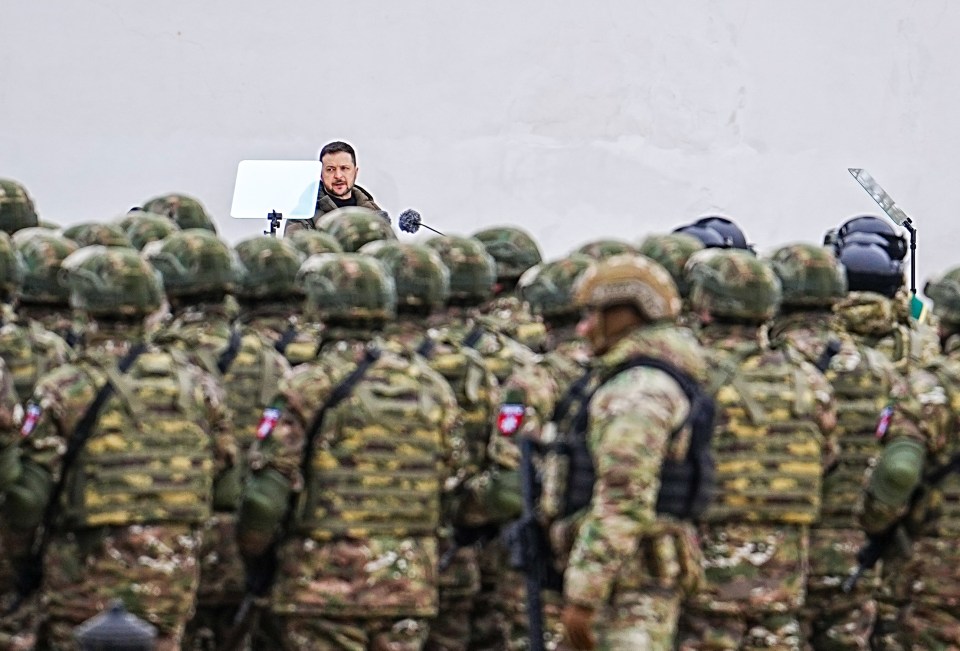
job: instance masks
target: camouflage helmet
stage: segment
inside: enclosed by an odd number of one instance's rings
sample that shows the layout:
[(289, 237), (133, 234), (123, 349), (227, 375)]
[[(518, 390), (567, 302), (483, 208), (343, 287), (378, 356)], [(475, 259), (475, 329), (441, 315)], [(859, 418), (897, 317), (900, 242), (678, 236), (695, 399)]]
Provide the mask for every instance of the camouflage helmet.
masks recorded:
[(703, 243), (695, 237), (683, 233), (676, 232), (667, 234), (654, 234), (647, 237), (640, 245), (638, 251), (662, 265), (670, 274), (676, 284), (681, 297), (685, 298), (689, 295), (690, 285), (684, 273), (686, 263), (695, 252), (705, 249)]
[(0, 231), (0, 291), (4, 300), (8, 300), (15, 295), (20, 285), (22, 277), (22, 268), (17, 249), (10, 236), (4, 231)]
[(133, 247), (141, 250), (150, 242), (161, 240), (181, 230), (176, 223), (165, 216), (138, 210), (129, 214), (133, 219), (123, 220), (128, 222), (124, 230)]
[(297, 273), (304, 259), (303, 255), (291, 244), (285, 240), (264, 235), (241, 241), (235, 248), (240, 266), (239, 280), (234, 294), (241, 300), (262, 300), (267, 299), (284, 300), (292, 296), (303, 297), (303, 287), (297, 283)]
[(633, 254), (638, 253), (637, 248), (625, 241), (613, 239), (602, 239), (587, 243), (578, 248), (574, 253), (586, 255), (595, 260), (602, 260), (616, 255), (625, 254)]
[(593, 258), (581, 253), (573, 253), (567, 257), (554, 261), (539, 264), (526, 271), (520, 278), (517, 286), (520, 297), (529, 304), (533, 311), (547, 318), (577, 315), (580, 311), (574, 300), (573, 289), (578, 278), (588, 267), (595, 262)]
[(933, 314), (937, 316), (942, 323), (955, 327), (960, 325), (960, 267), (956, 267), (947, 271), (942, 277), (927, 282), (923, 291), (933, 302)]
[(770, 258), (771, 267), (780, 280), (782, 288), (782, 306), (787, 307), (829, 307), (847, 295), (847, 280), (845, 271), (830, 249), (812, 244), (799, 243), (782, 247), (773, 252)]
[(781, 283), (768, 263), (741, 249), (726, 249), (696, 268), (691, 279), (692, 285), (690, 297), (692, 307), (696, 310), (704, 310), (715, 316), (759, 322), (769, 319), (776, 313), (781, 301)]
[(297, 274), (297, 282), (306, 289), (307, 309), (325, 322), (348, 320), (386, 320), (394, 317), (396, 313), (396, 295), (393, 279), (380, 261), (367, 255), (356, 253), (327, 253), (312, 256), (304, 262)]
[(54, 231), (47, 229), (37, 227), (20, 230), (12, 237), (23, 264), (23, 274), (20, 292), (20, 300), (26, 303), (44, 304), (66, 306), (69, 301), (69, 290), (62, 284), (61, 271), (63, 261), (80, 247), (72, 240)]
[(142, 207), (143, 211), (164, 215), (173, 220), (181, 229), (200, 228), (216, 233), (217, 229), (214, 221), (200, 201), (188, 195), (171, 193), (153, 198), (144, 203)]
[(339, 208), (326, 214), (321, 218), (318, 228), (331, 234), (340, 244), (344, 252), (356, 252), (366, 243), (379, 240), (396, 240), (397, 238), (389, 222), (376, 212), (361, 207)]
[(326, 232), (312, 229), (302, 229), (294, 232), (291, 236), (286, 239), (306, 257), (320, 253), (338, 253), (344, 251), (339, 242), (333, 236)]
[(109, 317), (113, 316), (142, 317), (156, 310), (161, 306), (163, 298), (162, 282), (159, 273), (131, 247), (111, 247), (94, 245), (81, 248), (68, 256), (62, 263), (66, 286), (69, 290), (69, 302), (71, 307), (81, 310), (94, 317)]
[(596, 310), (625, 305), (635, 307), (647, 321), (674, 321), (680, 313), (681, 303), (675, 284), (667, 271), (656, 262), (640, 254), (613, 256), (590, 267), (580, 277), (574, 288), (575, 301), (579, 308)]
[(162, 240), (151, 244), (143, 250), (144, 257), (161, 273), (165, 291), (168, 297), (186, 297), (202, 295), (222, 296), (232, 291), (239, 275), (239, 265), (236, 252), (213, 233), (204, 229), (188, 229), (177, 232)]
[(514, 227), (505, 226), (485, 229), (476, 233), (472, 236), (480, 241), (496, 263), (496, 274), (498, 282), (517, 280), (528, 269), (542, 261), (542, 255), (534, 239), (524, 230)]
[(38, 217), (32, 200), (23, 185), (10, 179), (0, 179), (0, 230), (12, 235), (18, 230), (38, 225)]
[(496, 280), (496, 264), (481, 242), (473, 238), (454, 236), (437, 236), (426, 241), (426, 245), (437, 251), (450, 276), (450, 301), (478, 304), (491, 298)]
[(379, 260), (394, 280), (398, 310), (409, 309), (414, 310), (431, 311), (443, 307), (449, 295), (450, 287), (450, 273), (435, 250), (425, 245), (387, 241), (377, 241), (366, 244), (359, 252), (371, 256)]
[(63, 235), (77, 243), (81, 247), (96, 245), (112, 247), (123, 246), (132, 247), (131, 241), (119, 226), (112, 224), (93, 222), (84, 222), (69, 227), (63, 230)]

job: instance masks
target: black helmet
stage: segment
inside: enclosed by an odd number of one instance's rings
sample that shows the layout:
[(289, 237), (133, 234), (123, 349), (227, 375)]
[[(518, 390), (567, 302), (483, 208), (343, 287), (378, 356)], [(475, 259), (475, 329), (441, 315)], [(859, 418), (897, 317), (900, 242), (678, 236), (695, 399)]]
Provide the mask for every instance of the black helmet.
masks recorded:
[(699, 226), (712, 229), (720, 234), (726, 244), (726, 248), (733, 248), (749, 250), (750, 249), (743, 231), (733, 222), (727, 218), (719, 216), (709, 216), (698, 219), (692, 226)]
[(840, 248), (839, 259), (846, 269), (849, 291), (869, 291), (879, 293), (892, 298), (904, 282), (901, 260), (891, 258), (887, 250), (878, 244), (854, 241), (849, 241)]
[(848, 220), (838, 228), (832, 242), (837, 253), (846, 245), (854, 243), (869, 244), (874, 244), (884, 249), (892, 260), (903, 260), (907, 252), (907, 243), (905, 238), (892, 227), (887, 221), (874, 216), (860, 216)]
[(701, 242), (705, 248), (728, 248), (728, 243), (720, 233), (711, 227), (702, 226), (695, 224), (690, 224), (674, 229), (673, 233), (679, 233), (691, 236), (695, 238)]

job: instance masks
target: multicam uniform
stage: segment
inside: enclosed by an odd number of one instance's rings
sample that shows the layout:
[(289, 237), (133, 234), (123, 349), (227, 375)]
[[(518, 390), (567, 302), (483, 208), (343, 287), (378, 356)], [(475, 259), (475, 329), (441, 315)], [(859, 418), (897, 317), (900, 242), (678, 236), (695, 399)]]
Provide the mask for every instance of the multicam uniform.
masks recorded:
[[(321, 218), (325, 215), (340, 209), (327, 194), (322, 186), (317, 199), (314, 217), (309, 220), (305, 219), (289, 220), (285, 226), (284, 237), (290, 237), (294, 233), (304, 230), (323, 230), (320, 224)], [(352, 191), (357, 203), (357, 207), (376, 212), (382, 210), (375, 202), (369, 192), (360, 187), (355, 185)]]

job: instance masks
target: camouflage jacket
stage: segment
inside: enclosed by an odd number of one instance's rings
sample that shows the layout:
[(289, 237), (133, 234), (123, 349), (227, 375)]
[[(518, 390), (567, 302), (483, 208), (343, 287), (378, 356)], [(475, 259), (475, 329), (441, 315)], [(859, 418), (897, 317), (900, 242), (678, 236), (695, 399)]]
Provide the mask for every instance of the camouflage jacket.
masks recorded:
[(0, 327), (0, 355), (14, 379), (15, 388), (19, 398), (24, 401), (32, 394), (35, 384), (40, 376), (68, 362), (74, 356), (70, 346), (58, 335), (45, 329), (37, 322), (21, 323), (6, 312)]
[[(329, 196), (321, 184), (320, 191), (318, 195), (314, 217), (310, 219), (302, 219), (288, 220), (283, 237), (287, 237), (296, 231), (305, 229), (316, 230), (322, 216), (339, 208)], [(375, 202), (371, 194), (356, 184), (353, 189), (353, 193), (357, 200), (357, 207), (365, 208), (374, 211), (382, 210)]]
[(315, 357), (320, 344), (320, 337), (324, 331), (322, 325), (303, 317), (298, 306), (285, 303), (267, 303), (252, 309), (244, 309), (237, 319), (237, 323), (248, 327), (255, 331), (283, 354), (292, 367), (311, 360)]
[[(596, 478), (591, 505), (580, 526), (564, 579), (564, 596), (568, 602), (596, 609), (619, 595), (654, 589), (694, 590), (701, 576), (699, 552), (692, 525), (656, 514), (655, 507), (663, 458), (668, 454), (683, 458), (688, 437), (677, 437), (677, 449), (668, 449), (669, 435), (683, 425), (691, 408), (685, 393), (673, 379), (659, 370), (637, 366), (615, 376), (598, 389), (589, 403), (588, 444), (594, 461)], [(640, 328), (616, 344), (595, 362), (600, 369), (611, 369), (635, 355), (647, 355), (661, 358), (703, 382), (706, 375), (702, 349), (688, 333), (668, 323)]]
[(43, 328), (60, 336), (71, 348), (78, 342), (81, 329), (69, 306), (58, 307), (43, 305), (29, 305), (21, 304), (18, 308), (17, 312), (20, 321), (26, 324), (37, 322)]
[(536, 353), (543, 353), (547, 347), (547, 333), (543, 323), (539, 317), (531, 313), (529, 306), (522, 302), (516, 295), (506, 294), (497, 297), (480, 307), (480, 311), (484, 316), (485, 323), (492, 329), (498, 331), (525, 346)]

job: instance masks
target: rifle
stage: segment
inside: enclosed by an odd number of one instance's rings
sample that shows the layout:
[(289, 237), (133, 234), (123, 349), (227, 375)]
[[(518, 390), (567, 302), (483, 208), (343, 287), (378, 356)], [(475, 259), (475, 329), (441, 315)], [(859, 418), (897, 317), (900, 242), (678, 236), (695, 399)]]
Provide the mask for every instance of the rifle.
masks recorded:
[(876, 564), (885, 554), (890, 546), (901, 537), (902, 526), (905, 520), (913, 509), (920, 501), (929, 489), (937, 485), (951, 473), (960, 470), (960, 451), (952, 456), (948, 462), (925, 475), (920, 485), (915, 488), (911, 495), (907, 509), (904, 515), (893, 523), (882, 533), (868, 537), (868, 543), (857, 552), (857, 567), (844, 581), (841, 586), (843, 593), (851, 592), (865, 572), (873, 568)]
[[(220, 651), (235, 651), (241, 648), (243, 642), (258, 619), (264, 605), (257, 602), (269, 593), (275, 581), (279, 566), (278, 551), (292, 525), (297, 503), (298, 493), (291, 493), (284, 517), (278, 532), (265, 552), (247, 564), (246, 581), (247, 591), (233, 619), (233, 624), (225, 637), (224, 643), (219, 647)], [(309, 476), (315, 443), (327, 412), (349, 397), (353, 390), (372, 364), (378, 360), (381, 354), (378, 348), (372, 346), (367, 348), (365, 356), (349, 375), (334, 387), (327, 399), (316, 412), (307, 430), (300, 467), (301, 475), (305, 481)]]

